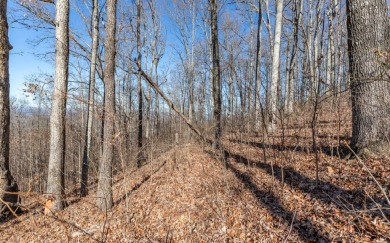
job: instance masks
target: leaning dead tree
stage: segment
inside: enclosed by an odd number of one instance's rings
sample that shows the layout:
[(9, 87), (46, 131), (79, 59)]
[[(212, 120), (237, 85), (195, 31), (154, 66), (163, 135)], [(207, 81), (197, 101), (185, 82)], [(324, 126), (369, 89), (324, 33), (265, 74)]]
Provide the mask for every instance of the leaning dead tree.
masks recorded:
[(203, 135), (197, 127), (183, 114), (165, 94), (161, 89), (153, 80), (149, 75), (145, 73), (137, 63), (138, 67), (138, 71), (155, 91), (161, 96), (171, 109), (177, 113), (194, 133), (199, 136), (200, 139), (210, 144), (213, 144), (212, 140)]

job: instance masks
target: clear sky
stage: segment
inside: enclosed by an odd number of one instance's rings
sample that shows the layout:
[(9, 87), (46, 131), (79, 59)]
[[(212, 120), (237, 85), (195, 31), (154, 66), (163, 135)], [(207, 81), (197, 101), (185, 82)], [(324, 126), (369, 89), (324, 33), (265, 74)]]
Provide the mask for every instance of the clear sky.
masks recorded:
[(27, 43), (27, 40), (35, 37), (39, 33), (33, 30), (29, 30), (25, 28), (21, 28), (15, 25), (11, 25), (9, 31), (10, 42), (13, 47), (10, 54), (10, 61), (9, 65), (10, 71), (10, 93), (11, 97), (20, 97), (24, 94), (22, 91), (24, 87), (23, 83), (26, 81), (26, 77), (40, 71), (44, 71), (52, 68), (49, 64), (40, 60), (36, 57), (33, 54), (32, 46)]
[[(12, 23), (12, 18), (13, 12), (17, 7), (14, 1), (8, 1), (9, 41), (13, 47), (10, 53), (10, 61), (9, 65), (10, 75), (10, 96), (20, 98), (25, 97), (23, 93), (24, 85), (28, 78), (28, 76), (45, 72), (53, 72), (54, 69), (53, 64), (46, 62), (33, 54), (35, 53), (42, 53), (46, 45), (44, 43), (38, 46), (34, 51), (34, 47), (30, 44), (31, 40), (38, 39), (39, 35), (44, 33), (31, 29), (29, 29), (17, 23)], [(72, 9), (70, 19), (72, 27), (73, 28), (85, 29), (80, 18)], [(51, 52), (55, 50), (47, 50)], [(169, 42), (167, 39), (167, 45)]]
[[(15, 1), (8, 1), (9, 33), (10, 42), (13, 47), (10, 54), (10, 96), (20, 98), (25, 96), (23, 94), (24, 84), (27, 80), (28, 76), (45, 72), (52, 73), (54, 69), (53, 64), (44, 61), (34, 55), (34, 53), (43, 53), (42, 49), (48, 48), (48, 51), (54, 51), (53, 46), (49, 47), (44, 43), (38, 46), (35, 51), (32, 45), (28, 43), (31, 40), (37, 39), (42, 32), (31, 29), (28, 29), (16, 23), (12, 23), (12, 13), (15, 9)], [(177, 36), (172, 30), (177, 28), (170, 18), (167, 10), (172, 7), (170, 4), (170, 0), (160, 1), (156, 1), (159, 12), (162, 16), (163, 27), (162, 31), (166, 31), (166, 48), (164, 57), (160, 64), (164, 66), (164, 60), (176, 54), (175, 50), (171, 49), (171, 45), (178, 43)], [(79, 16), (71, 10), (71, 27), (81, 30), (85, 28)]]
[(9, 72), (10, 70), (10, 96), (19, 98), (24, 96), (23, 93), (24, 86), (23, 84), (28, 76), (39, 73), (39, 72), (49, 70), (53, 68), (50, 64), (41, 60), (33, 54), (35, 50), (33, 49), (32, 45), (28, 44), (28, 40), (35, 39), (40, 34), (37, 31), (25, 28), (16, 23), (12, 22), (12, 18), (11, 17), (15, 8), (15, 1), (8, 1), (8, 11), (9, 33), (9, 40), (13, 48), (10, 53)]

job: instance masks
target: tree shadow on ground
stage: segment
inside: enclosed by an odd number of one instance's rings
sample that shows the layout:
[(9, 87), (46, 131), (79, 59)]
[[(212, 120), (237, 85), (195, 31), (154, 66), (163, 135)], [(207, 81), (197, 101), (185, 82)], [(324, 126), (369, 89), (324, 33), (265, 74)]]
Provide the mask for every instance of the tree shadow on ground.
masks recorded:
[[(257, 185), (252, 180), (249, 175), (242, 172), (236, 168), (230, 163), (226, 161), (226, 168), (233, 172), (233, 173), (243, 184), (247, 189), (251, 191), (261, 205), (265, 206), (272, 216), (283, 220), (287, 224), (292, 225), (292, 229), (298, 234), (302, 241), (307, 242), (329, 242), (330, 240), (328, 236), (323, 234), (308, 220), (297, 219), (294, 213), (290, 211), (282, 205), (280, 199), (271, 191), (267, 191), (259, 189)], [(285, 241), (288, 236), (288, 232), (286, 232)], [(230, 154), (225, 151), (225, 155), (229, 156)]]
[[(284, 134), (286, 135), (272, 135), (273, 138), (293, 138), (299, 140), (299, 139), (304, 140), (310, 140), (313, 138), (310, 136), (305, 136), (297, 134), (290, 135)], [(333, 139), (337, 139), (337, 136), (336, 135), (332, 136), (330, 136), (326, 134), (317, 134), (317, 137), (320, 138), (325, 139), (329, 138)], [(341, 142), (342, 141), (347, 141), (351, 139), (351, 136), (343, 135), (339, 136), (338, 137)]]
[(146, 182), (150, 179), (152, 175), (156, 174), (157, 172), (161, 170), (161, 169), (167, 162), (168, 161), (164, 161), (157, 169), (150, 174), (145, 177), (139, 182), (135, 185), (128, 191), (122, 195), (119, 199), (114, 202), (114, 206), (118, 205), (120, 203), (126, 199), (130, 194), (137, 190)]
[(6, 205), (3, 205), (1, 206), (5, 208), (2, 208), (0, 211), (2, 211), (0, 217), (0, 225), (9, 221), (18, 218), (15, 216), (19, 216), (18, 217), (23, 214), (25, 214), (29, 211), (25, 210), (24, 210), (19, 206), (10, 206), (13, 212), (12, 212), (8, 209)]
[[(249, 145), (254, 147), (263, 148), (268, 149), (266, 148), (277, 150), (282, 152), (285, 151), (305, 152), (310, 153), (308, 152), (313, 152), (312, 150), (312, 146), (303, 146), (297, 145), (293, 146), (276, 144), (269, 144), (260, 142), (246, 141), (244, 140), (242, 141), (238, 139), (229, 139), (229, 142), (243, 144)], [(318, 149), (323, 153), (329, 156), (333, 156), (337, 155), (337, 147), (341, 157), (346, 156), (350, 152), (347, 146), (343, 145), (339, 145), (341, 146), (318, 146)]]
[[(21, 221), (17, 218), (21, 216), (37, 210), (42, 212), (43, 214), (44, 206), (44, 205), (40, 203), (35, 203), (35, 205), (29, 208), (24, 208), (24, 206), (20, 205), (15, 206), (14, 210), (15, 216), (12, 212), (8, 212), (8, 216), (7, 214), (6, 217), (0, 217), (0, 224), (2, 224), (12, 220), (17, 219), (16, 221), (11, 224), (15, 225), (21, 222)], [(64, 209), (68, 207), (81, 201), (81, 198), (72, 198), (68, 196), (69, 197), (65, 197), (63, 205), (64, 205)], [(37, 209), (40, 208), (42, 209)]]
[[(317, 183), (315, 179), (312, 179), (298, 172), (293, 167), (283, 167), (276, 165), (270, 166), (272, 165), (259, 161), (251, 160), (241, 155), (232, 153), (225, 150), (224, 152), (226, 158), (233, 158), (238, 163), (246, 165), (253, 165), (282, 182), (282, 181), (291, 187), (311, 196), (313, 198), (320, 200), (321, 202), (329, 205), (334, 204), (337, 208), (350, 211), (363, 210), (368, 210), (374, 215), (385, 218), (390, 219), (390, 208), (384, 197), (371, 196), (375, 203), (370, 199), (362, 189), (357, 189), (347, 190), (339, 187), (329, 182), (319, 180)], [(385, 217), (377, 208), (379, 205), (385, 215)]]

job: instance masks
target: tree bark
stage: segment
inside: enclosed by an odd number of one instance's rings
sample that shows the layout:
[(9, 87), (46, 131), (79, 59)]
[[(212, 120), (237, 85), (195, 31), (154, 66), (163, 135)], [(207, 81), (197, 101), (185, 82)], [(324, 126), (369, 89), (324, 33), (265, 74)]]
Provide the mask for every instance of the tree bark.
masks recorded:
[[(143, 110), (142, 83), (142, 79), (140, 71), (138, 73), (138, 81), (137, 85), (138, 93), (138, 147), (137, 166), (140, 167), (143, 160), (143, 150), (142, 152), (143, 146)], [(141, 38), (140, 34), (141, 18), (141, 1), (137, 0), (137, 34), (136, 32), (137, 38), (137, 63), (138, 61), (140, 67), (142, 66), (141, 64), (142, 60), (141, 47)]]
[(331, 90), (329, 89), (334, 88), (334, 33), (333, 28), (334, 8), (333, 1), (329, 1), (329, 9), (327, 13), (328, 21), (328, 46), (327, 50), (326, 79), (326, 91)]
[(93, 121), (94, 107), (95, 80), (96, 64), (97, 52), (99, 43), (98, 39), (99, 33), (99, 18), (98, 20), (99, 11), (98, 0), (93, 0), (93, 7), (92, 20), (93, 24), (92, 29), (92, 50), (90, 67), (89, 84), (88, 108), (87, 113), (87, 125), (85, 139), (81, 177), (81, 181), (80, 196), (86, 196), (87, 192), (88, 178), (88, 170), (89, 166), (90, 152), (92, 132)]
[(380, 62), (378, 57), (384, 53), (389, 52), (390, 42), (390, 32), (388, 10), (386, 0), (373, 0), (369, 1), (361, 0), (347, 0), (348, 51), (349, 55), (350, 80), (352, 107), (352, 134), (351, 147), (361, 154), (370, 155), (370, 153), (389, 153), (389, 146), (388, 141), (390, 134), (389, 120), (390, 116), (390, 85), (385, 68)]
[(3, 201), (7, 203), (16, 203), (19, 197), (15, 194), (7, 194), (7, 192), (18, 192), (18, 185), (11, 175), (9, 167), (10, 125), (10, 113), (9, 90), (9, 52), (12, 47), (9, 43), (8, 34), (7, 9), (7, 1), (1, 1), (0, 6), (0, 44), (1, 42), (0, 51), (0, 200), (1, 198), (0, 207), (0, 219), (8, 209), (8, 207), (2, 203)]
[(104, 109), (105, 107), (104, 128), (103, 153), (100, 161), (98, 186), (97, 195), (97, 206), (104, 211), (105, 211), (111, 208), (113, 204), (112, 185), (112, 169), (114, 149), (114, 125), (115, 111), (115, 66), (116, 44), (115, 36), (116, 34), (116, 14), (117, 0), (107, 0), (107, 22), (106, 31), (105, 54), (104, 53), (105, 61), (104, 72), (105, 92)]
[(217, 18), (218, 13), (217, 0), (209, 0), (210, 13), (211, 25), (211, 38), (212, 60), (212, 68), (211, 72), (212, 74), (213, 96), (214, 105), (213, 109), (214, 121), (214, 139), (213, 148), (219, 149), (221, 145), (221, 139), (222, 127), (221, 120), (222, 110), (221, 83), (220, 70), (219, 51), (218, 28), (218, 16)]
[(261, 107), (260, 98), (261, 78), (260, 79), (261, 61), (261, 45), (262, 23), (262, 1), (258, 0), (258, 20), (257, 27), (256, 44), (255, 75), (255, 95), (254, 99), (255, 117), (255, 130), (258, 130), (260, 127), (260, 112)]
[(56, 46), (55, 69), (55, 73), (54, 88), (52, 98), (52, 107), (50, 121), (50, 147), (49, 164), (47, 186), (47, 193), (51, 194), (52, 200), (50, 211), (51, 212), (62, 210), (64, 206), (64, 195), (65, 184), (64, 180), (65, 152), (65, 120), (67, 95), (68, 73), (69, 51), (69, 0), (58, 0), (56, 3), (56, 17), (55, 24)]
[(270, 116), (271, 126), (275, 126), (277, 115), (277, 102), (278, 104), (277, 89), (279, 76), (280, 62), (280, 53), (281, 31), (282, 27), (283, 5), (283, 0), (277, 0), (277, 7), (275, 23), (275, 27), (274, 48), (273, 54), (272, 71), (272, 78), (270, 88)]

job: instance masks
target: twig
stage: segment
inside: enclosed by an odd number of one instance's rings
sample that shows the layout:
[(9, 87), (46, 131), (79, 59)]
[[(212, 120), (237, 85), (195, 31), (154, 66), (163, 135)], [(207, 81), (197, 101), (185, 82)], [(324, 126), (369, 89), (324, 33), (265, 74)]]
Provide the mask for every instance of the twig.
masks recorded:
[(357, 159), (359, 163), (361, 163), (364, 168), (369, 174), (370, 176), (375, 182), (380, 189), (387, 201), (388, 205), (390, 205), (390, 201), (384, 189), (383, 188), (373, 175), (370, 171), (369, 169), (356, 153), (352, 150), (348, 144), (345, 144), (346, 146), (353, 154)]
[(364, 191), (366, 194), (374, 203), (378, 208), (378, 209), (381, 213), (386, 221), (389, 223), (390, 223), (389, 219), (387, 218), (385, 214), (382, 210), (382, 206), (375, 201), (369, 194), (365, 189)]
[(283, 241), (283, 242), (287, 242), (289, 236), (292, 230), (293, 225), (296, 214), (296, 211), (295, 211), (290, 225), (289, 232), (288, 231), (287, 235)]
[(4, 200), (0, 198), (0, 202), (4, 204), (16, 218), (20, 218), (19, 217), (9, 204), (9, 202), (5, 202)]

